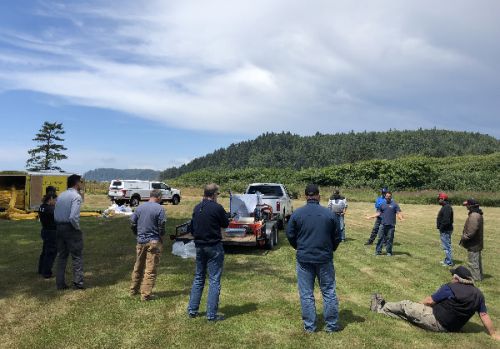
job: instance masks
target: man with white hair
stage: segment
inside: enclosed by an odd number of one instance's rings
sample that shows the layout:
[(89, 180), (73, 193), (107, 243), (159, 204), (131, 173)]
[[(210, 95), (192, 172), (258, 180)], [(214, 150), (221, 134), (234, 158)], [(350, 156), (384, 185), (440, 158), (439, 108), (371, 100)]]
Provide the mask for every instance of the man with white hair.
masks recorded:
[(442, 286), (433, 294), (423, 299), (419, 304), (408, 300), (397, 302), (386, 302), (381, 295), (376, 293), (372, 295), (370, 310), (376, 312), (392, 317), (402, 319), (424, 329), (436, 332), (458, 332), (469, 320), (473, 316), (476, 311), (479, 315), (482, 322), (488, 333), (493, 339), (500, 340), (500, 334), (496, 332), (491, 319), (487, 312), (484, 296), (480, 290), (474, 286), (474, 280), (470, 271), (464, 265), (450, 270), (452, 277), (451, 282)]

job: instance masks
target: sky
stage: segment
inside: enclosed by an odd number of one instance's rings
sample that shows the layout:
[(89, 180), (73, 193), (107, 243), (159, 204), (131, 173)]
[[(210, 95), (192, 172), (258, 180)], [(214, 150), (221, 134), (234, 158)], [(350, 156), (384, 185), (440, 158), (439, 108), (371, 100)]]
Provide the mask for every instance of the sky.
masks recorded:
[(401, 1), (397, 0), (349, 1), (328, 0), (298, 1), (272, 0), (237, 1), (97, 0), (58, 1), (48, 0), (5, 0), (0, 2), (0, 161), (0, 169), (23, 169), (33, 137), (44, 121), (63, 122), (68, 159), (59, 163), (63, 170), (81, 172), (99, 167), (163, 169), (179, 165), (231, 143), (251, 139), (264, 132), (289, 131), (303, 135), (354, 131), (429, 128), (475, 131), (500, 137), (500, 2), (496, 0)]

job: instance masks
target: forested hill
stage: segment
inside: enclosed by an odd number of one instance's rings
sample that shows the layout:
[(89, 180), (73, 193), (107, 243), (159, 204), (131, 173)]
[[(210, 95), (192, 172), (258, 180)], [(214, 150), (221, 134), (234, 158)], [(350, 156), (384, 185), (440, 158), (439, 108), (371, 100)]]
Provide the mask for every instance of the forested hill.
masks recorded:
[(151, 180), (157, 180), (159, 177), (160, 171), (157, 171), (149, 169), (125, 169), (103, 168), (97, 168), (99, 169), (92, 170), (85, 172), (83, 176), (86, 180), (99, 181), (110, 181), (114, 179), (126, 179)]
[(161, 173), (161, 178), (174, 178), (188, 172), (211, 167), (234, 169), (249, 167), (254, 168), (289, 168), (296, 169), (327, 166), (373, 159), (392, 159), (412, 155), (420, 155), (436, 157), (489, 154), (500, 150), (500, 140), (488, 135), (476, 133), (432, 129), (426, 130), (419, 129), (411, 131), (398, 131), (326, 134), (317, 133), (313, 136), (301, 136), (289, 133), (266, 133), (253, 140), (236, 143), (207, 155), (195, 159), (187, 164), (181, 166), (167, 169)]

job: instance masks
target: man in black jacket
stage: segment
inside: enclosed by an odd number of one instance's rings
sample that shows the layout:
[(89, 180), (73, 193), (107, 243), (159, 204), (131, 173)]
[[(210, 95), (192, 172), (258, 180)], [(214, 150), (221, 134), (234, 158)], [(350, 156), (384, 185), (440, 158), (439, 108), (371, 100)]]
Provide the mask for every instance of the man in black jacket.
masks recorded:
[(463, 266), (449, 270), (453, 276), (451, 282), (442, 286), (432, 295), (427, 297), (419, 303), (417, 303), (407, 300), (399, 302), (386, 302), (380, 294), (373, 294), (371, 304), (370, 310), (392, 317), (402, 319), (424, 329), (436, 332), (458, 332), (469, 320), (476, 312), (479, 314), (482, 322), (489, 335), (496, 340), (500, 340), (500, 335), (496, 332), (491, 319), (488, 315), (484, 297), (481, 291), (475, 287), (471, 272)]
[(438, 197), (439, 203), (442, 206), (437, 216), (437, 229), (439, 230), (442, 247), (445, 253), (445, 259), (440, 263), (444, 266), (453, 266), (452, 250), (451, 237), (453, 230), (453, 210), (448, 200), (448, 195), (444, 193), (439, 193)]
[(304, 324), (304, 330), (308, 333), (314, 332), (316, 328), (316, 312), (314, 294), (315, 279), (318, 279), (323, 299), (324, 320), (326, 324), (325, 332), (334, 332), (339, 330), (338, 319), (338, 303), (336, 292), (335, 271), (333, 261), (333, 253), (337, 248), (341, 240), (338, 217), (327, 208), (320, 205), (320, 198), (318, 185), (311, 184), (306, 187), (305, 192), (307, 199), (306, 205), (294, 211), (289, 221), (286, 234), (291, 245), (296, 251), (296, 265), (298, 286)]
[(41, 234), (43, 242), (42, 251), (39, 258), (38, 271), (39, 274), (46, 279), (53, 277), (52, 269), (57, 253), (56, 224), (54, 218), (54, 210), (57, 197), (52, 191), (43, 197), (43, 202), (38, 211), (40, 221), (42, 225)]
[(225, 319), (222, 315), (217, 314), (221, 286), (220, 283), (224, 259), (224, 251), (222, 243), (222, 239), (221, 228), (228, 228), (229, 222), (227, 214), (223, 206), (217, 203), (217, 198), (219, 194), (219, 187), (215, 184), (210, 184), (204, 187), (204, 197), (201, 203), (194, 208), (190, 227), (194, 240), (196, 248), (196, 270), (191, 292), (188, 308), (188, 315), (192, 318), (197, 317), (207, 271), (209, 280), (209, 288), (207, 300), (207, 311), (206, 316), (209, 321), (220, 321)]

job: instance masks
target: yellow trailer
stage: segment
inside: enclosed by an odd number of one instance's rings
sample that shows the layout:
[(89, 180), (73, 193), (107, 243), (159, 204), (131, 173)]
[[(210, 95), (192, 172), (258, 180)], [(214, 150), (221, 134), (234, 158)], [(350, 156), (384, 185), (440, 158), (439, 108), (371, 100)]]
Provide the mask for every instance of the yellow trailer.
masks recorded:
[[(52, 186), (56, 188), (56, 193), (59, 194), (66, 189), (66, 184), (67, 178), (71, 173), (54, 172), (6, 171), (0, 171), (0, 210), (8, 210), (12, 197), (14, 192), (16, 196), (15, 208), (21, 210), (28, 212), (38, 210), (47, 187)], [(83, 189), (81, 194), (83, 195)]]

